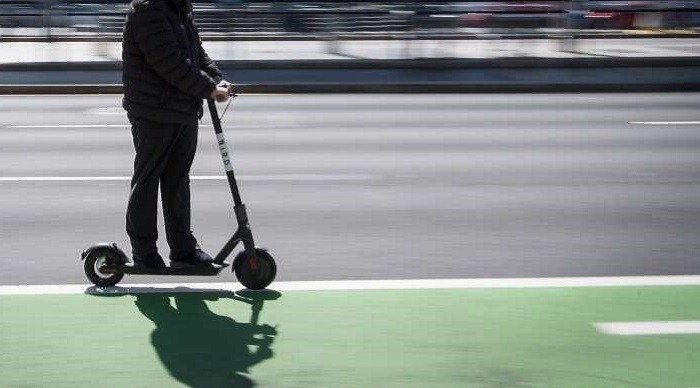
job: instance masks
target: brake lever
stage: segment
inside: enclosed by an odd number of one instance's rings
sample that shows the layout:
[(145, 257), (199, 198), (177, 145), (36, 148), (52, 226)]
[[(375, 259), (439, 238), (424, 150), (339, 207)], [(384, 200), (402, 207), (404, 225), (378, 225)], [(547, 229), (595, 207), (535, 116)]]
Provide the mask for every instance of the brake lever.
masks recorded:
[(238, 95), (233, 92), (233, 85), (229, 83), (228, 92), (229, 98), (228, 102), (221, 115), (219, 118), (220, 122), (223, 118), (233, 99), (238, 96)]

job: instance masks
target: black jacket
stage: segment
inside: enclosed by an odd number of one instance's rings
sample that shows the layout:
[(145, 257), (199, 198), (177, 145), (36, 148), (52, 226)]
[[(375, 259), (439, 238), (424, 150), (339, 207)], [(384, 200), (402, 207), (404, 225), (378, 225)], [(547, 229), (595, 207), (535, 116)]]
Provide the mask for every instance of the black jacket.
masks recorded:
[(160, 122), (183, 123), (191, 122), (194, 117), (201, 117), (203, 99), (209, 96), (221, 79), (221, 73), (202, 47), (198, 32), (194, 24), (188, 0), (133, 0), (127, 15), (123, 33), (122, 51), (123, 69), (122, 79), (124, 87), (123, 107), (130, 114)]

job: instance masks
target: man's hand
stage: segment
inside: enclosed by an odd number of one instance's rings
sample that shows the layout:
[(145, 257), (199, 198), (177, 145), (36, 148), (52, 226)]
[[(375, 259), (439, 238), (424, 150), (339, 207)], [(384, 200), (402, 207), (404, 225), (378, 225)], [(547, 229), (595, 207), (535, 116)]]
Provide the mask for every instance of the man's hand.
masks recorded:
[(219, 102), (226, 102), (229, 98), (229, 93), (228, 88), (218, 85), (211, 94), (210, 97), (216, 101)]
[(225, 80), (221, 80), (218, 85), (218, 86), (226, 88), (228, 91), (229, 89), (229, 93), (233, 93), (233, 84), (232, 84)]

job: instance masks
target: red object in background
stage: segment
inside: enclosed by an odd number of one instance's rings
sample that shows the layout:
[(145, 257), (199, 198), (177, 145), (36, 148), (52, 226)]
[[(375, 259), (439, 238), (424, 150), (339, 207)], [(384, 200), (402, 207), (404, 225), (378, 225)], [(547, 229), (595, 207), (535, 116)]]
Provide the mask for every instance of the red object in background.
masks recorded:
[(634, 13), (630, 12), (605, 12), (591, 11), (586, 14), (588, 28), (595, 29), (634, 29)]
[(467, 14), (460, 16), (460, 25), (466, 27), (486, 27), (486, 24), (491, 15), (490, 13), (467, 13)]

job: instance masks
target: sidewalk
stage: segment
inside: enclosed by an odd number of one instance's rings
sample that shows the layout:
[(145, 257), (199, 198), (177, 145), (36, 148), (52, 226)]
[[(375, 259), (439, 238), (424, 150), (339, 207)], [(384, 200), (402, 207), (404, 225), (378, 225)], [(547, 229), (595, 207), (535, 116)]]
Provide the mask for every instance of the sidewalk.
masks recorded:
[[(614, 58), (647, 57), (652, 58), (687, 57), (700, 56), (700, 38), (665, 38), (641, 39), (586, 39), (577, 41), (576, 52), (562, 51), (562, 41), (550, 39), (518, 40), (417, 40), (410, 41), (390, 40), (342, 41), (326, 42), (313, 40), (305, 41), (204, 41), (204, 47), (214, 60), (263, 60), (270, 61), (371, 59), (460, 58), (494, 59), (508, 57), (547, 58)], [(0, 64), (48, 62), (93, 62), (118, 61), (121, 57), (121, 42), (67, 42), (53, 43), (5, 42), (0, 44)]]
[[(575, 50), (562, 51), (564, 42), (556, 40), (424, 40), (405, 41), (381, 40), (324, 42), (320, 41), (209, 41), (204, 43), (206, 49), (222, 70), (226, 78), (238, 85), (240, 93), (428, 93), (503, 92), (591, 92), (690, 91), (700, 90), (700, 39), (693, 38), (649, 39), (586, 39), (577, 41)], [(9, 43), (0, 43), (0, 94), (121, 93), (121, 47), (119, 42)]]

